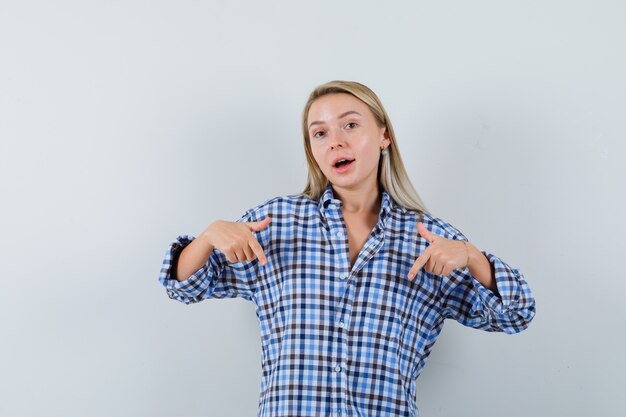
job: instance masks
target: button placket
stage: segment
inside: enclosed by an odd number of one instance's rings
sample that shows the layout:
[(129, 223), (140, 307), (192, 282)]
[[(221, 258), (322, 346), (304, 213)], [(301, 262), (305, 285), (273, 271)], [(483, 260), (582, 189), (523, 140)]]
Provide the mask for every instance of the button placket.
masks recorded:
[(328, 234), (329, 242), (335, 250), (332, 261), (335, 266), (336, 275), (334, 276), (336, 284), (337, 304), (335, 310), (338, 314), (335, 320), (337, 334), (336, 345), (332, 347), (335, 354), (334, 358), (337, 362), (330, 368), (334, 375), (333, 382), (333, 390), (336, 395), (334, 399), (335, 405), (333, 414), (339, 416), (346, 415), (344, 407), (347, 403), (346, 395), (348, 387), (346, 364), (348, 360), (348, 336), (344, 329), (348, 326), (342, 317), (349, 317), (354, 293), (352, 288), (349, 284), (349, 278), (351, 277), (349, 249), (346, 231), (340, 210), (335, 204), (330, 204), (326, 212), (327, 216)]
[(353, 286), (347, 285), (346, 292), (344, 298), (344, 309), (339, 320), (340, 343), (341, 351), (339, 355), (340, 361), (336, 367), (336, 372), (339, 391), (338, 394), (338, 416), (341, 412), (346, 416), (346, 410), (347, 400), (346, 396), (348, 391), (348, 377), (349, 370), (346, 366), (349, 360), (349, 332), (344, 330), (348, 327), (350, 320), (354, 294)]

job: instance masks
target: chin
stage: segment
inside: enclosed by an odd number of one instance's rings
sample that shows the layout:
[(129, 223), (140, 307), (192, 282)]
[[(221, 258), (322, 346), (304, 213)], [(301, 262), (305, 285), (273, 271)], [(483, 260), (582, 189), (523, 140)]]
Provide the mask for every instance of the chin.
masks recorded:
[(338, 181), (329, 180), (333, 186), (336, 186), (348, 189), (353, 187), (357, 185), (359, 181), (343, 179), (339, 179)]

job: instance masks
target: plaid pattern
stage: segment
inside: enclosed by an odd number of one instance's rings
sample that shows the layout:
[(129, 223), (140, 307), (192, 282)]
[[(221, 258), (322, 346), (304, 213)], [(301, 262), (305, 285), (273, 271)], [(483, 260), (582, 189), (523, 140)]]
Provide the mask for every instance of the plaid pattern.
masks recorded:
[[(418, 416), (414, 382), (421, 372), (446, 318), (451, 318), (467, 326), (491, 332), (517, 333), (526, 328), (535, 315), (535, 300), (522, 274), (492, 254), (483, 252), (494, 266), (499, 296), (490, 291), (469, 274), (469, 269), (453, 271), (449, 276), (440, 276), (421, 271), (412, 282), (408, 280), (407, 273), (417, 257), (427, 248), (428, 242), (417, 234), (418, 212), (397, 205), (384, 190), (379, 218), (352, 269), (350, 265), (347, 236), (341, 210), (342, 205), (329, 186), (318, 202), (299, 195), (276, 197), (246, 212), (238, 221), (259, 221), (269, 215), (273, 218), (266, 229), (254, 233), (266, 254), (268, 262), (264, 267), (257, 260), (230, 264), (223, 253), (215, 249), (206, 264), (185, 281), (179, 282), (172, 277), (178, 253), (195, 237), (181, 235), (170, 246), (165, 255), (159, 278), (170, 298), (189, 304), (209, 298), (242, 297), (255, 303), (260, 324), (262, 348), (262, 375), (258, 417), (355, 416)], [(451, 239), (467, 240), (458, 230), (440, 219), (424, 213), (423, 222), (428, 230)]]

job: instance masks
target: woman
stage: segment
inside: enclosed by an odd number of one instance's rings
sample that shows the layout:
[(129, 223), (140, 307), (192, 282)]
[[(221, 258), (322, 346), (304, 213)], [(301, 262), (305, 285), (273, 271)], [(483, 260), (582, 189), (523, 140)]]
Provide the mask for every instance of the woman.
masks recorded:
[(304, 146), (309, 169), (308, 182), (302, 194), (275, 197), (249, 210), (236, 222), (216, 220), (196, 238), (181, 234), (168, 248), (159, 278), (170, 297), (187, 304), (210, 298), (241, 297), (256, 303), (262, 337), (262, 371), (259, 416), (313, 416), (324, 415), (419, 416), (415, 400), (415, 383), (447, 317), (481, 330), (517, 333), (526, 328), (535, 314), (535, 299), (522, 275), (494, 255), (477, 249), (455, 227), (428, 213), (405, 172), (390, 120), (377, 96), (367, 87), (356, 82), (334, 81), (317, 87), (311, 94), (302, 115)]

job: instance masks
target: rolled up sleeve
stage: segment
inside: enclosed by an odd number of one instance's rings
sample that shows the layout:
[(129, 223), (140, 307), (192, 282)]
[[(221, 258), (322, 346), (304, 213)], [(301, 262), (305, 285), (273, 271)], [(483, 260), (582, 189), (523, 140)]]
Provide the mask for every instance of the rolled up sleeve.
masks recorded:
[[(441, 313), (444, 318), (451, 318), (466, 326), (492, 332), (504, 332), (508, 334), (518, 333), (527, 328), (534, 317), (536, 311), (534, 295), (520, 270), (512, 267), (497, 256), (485, 251), (481, 251), (492, 266), (497, 287), (497, 294), (483, 285), (470, 273), (469, 268), (455, 270), (448, 276), (442, 277), (440, 292)], [(449, 239), (468, 241), (466, 237), (457, 229), (448, 223), (435, 217), (432, 226), (433, 231)]]
[[(232, 298), (239, 297), (249, 300), (253, 300), (256, 291), (260, 267), (258, 259), (244, 262), (230, 263), (222, 252), (215, 248), (209, 257), (206, 263), (185, 280), (179, 282), (175, 277), (176, 265), (179, 256), (183, 249), (196, 238), (188, 235), (179, 235), (169, 246), (164, 257), (158, 279), (161, 284), (165, 287), (167, 294), (170, 298), (186, 304), (196, 303), (209, 298)], [(236, 221), (253, 221), (250, 211)]]
[(535, 300), (531, 290), (519, 269), (512, 268), (495, 255), (482, 251), (493, 267), (497, 287), (499, 295), (495, 293), (481, 284), (476, 278), (471, 275), (468, 268), (453, 271), (443, 290), (442, 310), (445, 317), (454, 319), (466, 326), (493, 332), (517, 333), (527, 328), (535, 314)]

